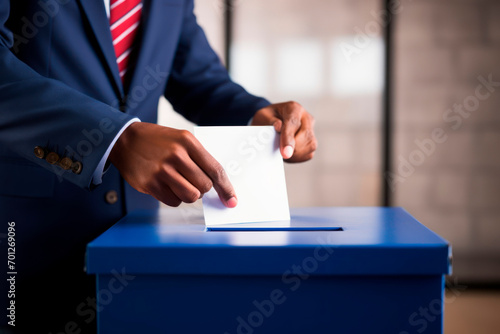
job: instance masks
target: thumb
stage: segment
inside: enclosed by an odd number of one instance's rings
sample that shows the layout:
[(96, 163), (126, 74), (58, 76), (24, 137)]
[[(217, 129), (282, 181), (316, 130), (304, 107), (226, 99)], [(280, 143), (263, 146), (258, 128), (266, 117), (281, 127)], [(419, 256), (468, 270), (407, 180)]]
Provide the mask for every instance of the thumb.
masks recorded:
[(292, 157), (295, 149), (295, 134), (297, 130), (295, 126), (288, 124), (290, 123), (286, 123), (281, 125), (280, 140), (280, 147), (281, 153), (284, 159), (288, 159)]
[(287, 131), (281, 131), (287, 129), (283, 129), (283, 121), (279, 119), (276, 118), (273, 124), (274, 128), (275, 128), (276, 132), (280, 133), (280, 150), (281, 154), (284, 159), (288, 159), (293, 155), (295, 144), (295, 140), (293, 135), (290, 139), (290, 135), (285, 132)]

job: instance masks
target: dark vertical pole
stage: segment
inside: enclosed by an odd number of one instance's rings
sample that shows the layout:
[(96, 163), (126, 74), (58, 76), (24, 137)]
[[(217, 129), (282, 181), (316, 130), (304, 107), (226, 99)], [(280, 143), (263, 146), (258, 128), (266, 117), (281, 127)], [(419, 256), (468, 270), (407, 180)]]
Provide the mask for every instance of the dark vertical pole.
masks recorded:
[(226, 67), (229, 72), (230, 69), (230, 50), (232, 41), (233, 19), (233, 0), (224, 0), (224, 29), (225, 51), (225, 55)]
[(382, 195), (381, 202), (382, 206), (391, 206), (392, 202), (392, 192), (387, 177), (392, 170), (391, 166), (392, 158), (392, 90), (393, 51), (393, 21), (394, 17), (391, 13), (391, 8), (393, 0), (383, 0), (383, 6), (387, 14), (387, 20), (384, 32), (385, 50), (384, 89), (382, 99), (382, 166), (381, 181)]

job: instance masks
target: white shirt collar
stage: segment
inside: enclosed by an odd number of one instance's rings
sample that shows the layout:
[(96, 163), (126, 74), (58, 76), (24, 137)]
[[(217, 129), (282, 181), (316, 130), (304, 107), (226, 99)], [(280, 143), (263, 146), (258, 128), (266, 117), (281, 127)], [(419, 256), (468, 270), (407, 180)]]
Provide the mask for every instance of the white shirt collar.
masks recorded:
[(104, 2), (106, 13), (109, 20), (110, 14), (110, 0), (104, 0)]

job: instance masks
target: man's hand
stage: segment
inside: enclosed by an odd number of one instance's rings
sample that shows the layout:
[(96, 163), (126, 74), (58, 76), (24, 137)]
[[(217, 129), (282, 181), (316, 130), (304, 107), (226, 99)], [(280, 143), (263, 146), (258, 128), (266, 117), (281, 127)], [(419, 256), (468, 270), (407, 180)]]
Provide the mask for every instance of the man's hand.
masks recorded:
[(301, 162), (306, 161), (312, 158), (317, 147), (317, 142), (315, 137), (313, 128), (314, 124), (314, 119), (301, 105), (296, 102), (287, 102), (285, 103), (273, 104), (261, 109), (256, 112), (252, 121), (252, 125), (273, 125), (278, 133), (280, 133), (280, 150), (284, 159), (289, 162)]
[(189, 131), (170, 128), (148, 123), (137, 122), (130, 125), (119, 138), (112, 150), (109, 157), (110, 162), (114, 164), (128, 183), (138, 191), (151, 195), (160, 201), (171, 206), (178, 206), (182, 202), (193, 203), (214, 186), (224, 206), (231, 208), (237, 206), (237, 199), (233, 188), (223, 168), (203, 147), (199, 142)]

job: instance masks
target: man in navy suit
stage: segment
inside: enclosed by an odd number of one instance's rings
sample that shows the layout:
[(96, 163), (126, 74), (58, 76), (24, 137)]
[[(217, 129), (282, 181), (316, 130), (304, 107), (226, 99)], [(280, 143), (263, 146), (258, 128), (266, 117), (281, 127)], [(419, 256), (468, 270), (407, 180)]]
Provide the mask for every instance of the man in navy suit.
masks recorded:
[[(0, 319), (0, 327), (14, 320), (15, 326), (5, 327), (23, 333), (92, 333), (95, 329), (95, 287), (84, 271), (85, 245), (131, 210), (157, 208), (158, 200), (172, 206), (194, 202), (213, 186), (227, 207), (237, 206), (237, 196), (223, 169), (189, 132), (156, 125), (158, 100), (163, 94), (180, 114), (199, 125), (273, 125), (280, 134), (282, 155), (286, 161), (297, 162), (311, 159), (316, 148), (312, 117), (298, 104), (293, 102), (274, 104), (250, 94), (231, 80), (208, 42), (193, 13), (193, 0), (142, 0), (140, 15), (126, 73), (117, 64), (116, 39), (110, 31), (110, 0), (0, 0), (0, 225), (0, 248), (4, 264), (0, 270), (0, 306), (4, 311), (14, 303), (15, 309)], [(9, 270), (6, 261), (8, 243), (15, 246), (14, 267)], [(128, 274), (117, 267), (118, 276), (125, 280)], [(8, 226), (16, 236), (7, 239)], [(14, 286), (9, 272), (17, 272)], [(13, 287), (15, 297), (7, 296)]]

